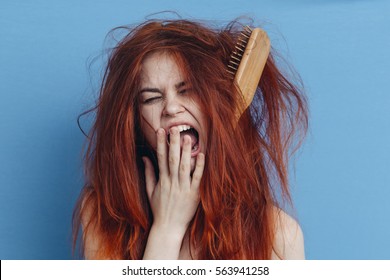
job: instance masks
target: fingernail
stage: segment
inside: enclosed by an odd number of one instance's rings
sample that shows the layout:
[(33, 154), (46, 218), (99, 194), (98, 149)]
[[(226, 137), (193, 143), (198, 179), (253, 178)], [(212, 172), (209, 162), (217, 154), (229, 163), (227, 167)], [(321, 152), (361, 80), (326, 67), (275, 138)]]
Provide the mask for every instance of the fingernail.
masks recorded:
[(178, 128), (174, 127), (173, 126), (170, 130), (171, 135), (172, 134), (175, 134), (175, 136), (178, 132)]
[(165, 130), (162, 128), (161, 128), (157, 130), (157, 134), (160, 135), (161, 135), (165, 134)]

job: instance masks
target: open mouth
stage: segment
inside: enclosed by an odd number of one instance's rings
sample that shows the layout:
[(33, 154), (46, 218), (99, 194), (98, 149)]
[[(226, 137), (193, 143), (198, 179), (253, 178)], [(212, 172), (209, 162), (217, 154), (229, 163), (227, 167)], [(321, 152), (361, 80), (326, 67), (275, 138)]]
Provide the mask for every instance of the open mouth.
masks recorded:
[[(184, 136), (186, 135), (190, 136), (191, 140), (191, 148), (192, 146), (191, 153), (192, 153), (196, 152), (199, 148), (199, 134), (196, 129), (188, 125), (180, 125), (178, 126), (180, 133), (180, 145), (182, 148), (184, 140)], [(168, 144), (170, 144), (170, 134), (168, 134)]]

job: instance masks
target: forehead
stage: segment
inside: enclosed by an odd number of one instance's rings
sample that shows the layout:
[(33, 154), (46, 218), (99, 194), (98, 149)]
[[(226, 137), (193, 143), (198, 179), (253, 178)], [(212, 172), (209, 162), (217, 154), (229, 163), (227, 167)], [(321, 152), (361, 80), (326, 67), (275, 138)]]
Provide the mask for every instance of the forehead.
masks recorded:
[(149, 84), (154, 85), (171, 83), (171, 82), (175, 83), (183, 81), (184, 76), (174, 56), (167, 53), (157, 52), (149, 55), (144, 59), (142, 64), (141, 79), (141, 84)]

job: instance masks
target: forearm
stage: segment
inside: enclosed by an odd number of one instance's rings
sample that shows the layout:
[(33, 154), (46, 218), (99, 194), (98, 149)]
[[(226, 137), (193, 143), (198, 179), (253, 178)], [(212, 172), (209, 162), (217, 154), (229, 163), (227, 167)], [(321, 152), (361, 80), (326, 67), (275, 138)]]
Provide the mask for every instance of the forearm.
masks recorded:
[(150, 231), (145, 250), (143, 258), (145, 260), (169, 260), (178, 259), (181, 247), (185, 232), (185, 230), (181, 229), (175, 229), (167, 227), (153, 225)]
[(192, 175), (191, 162), (192, 158), (191, 153), (191, 136), (185, 135), (181, 140), (178, 126), (170, 128), (170, 143), (168, 148), (167, 141), (167, 134), (161, 127), (157, 132), (157, 153), (159, 169), (159, 177), (158, 182), (155, 174), (154, 167), (150, 159), (144, 156), (145, 172), (146, 190), (153, 214), (154, 221), (149, 234), (144, 254), (143, 259), (178, 259), (183, 240), (188, 226), (196, 211), (200, 201), (199, 188), (204, 168), (205, 158), (203, 153), (198, 153)]

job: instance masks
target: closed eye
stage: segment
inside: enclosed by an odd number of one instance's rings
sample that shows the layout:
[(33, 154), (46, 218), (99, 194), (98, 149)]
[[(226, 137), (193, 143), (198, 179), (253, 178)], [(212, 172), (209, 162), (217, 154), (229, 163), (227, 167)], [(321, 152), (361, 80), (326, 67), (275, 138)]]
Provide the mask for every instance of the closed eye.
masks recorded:
[(163, 97), (159, 96), (154, 96), (156, 97), (152, 97), (150, 98), (144, 99), (142, 103), (145, 104), (150, 104), (156, 101), (157, 101)]
[(183, 95), (191, 92), (191, 89), (189, 88), (184, 88), (182, 89), (181, 89), (177, 92), (181, 95)]
[(189, 93), (191, 91), (189, 83), (184, 82), (186, 81), (182, 81), (178, 83), (175, 86), (178, 94), (183, 95)]
[(141, 103), (144, 104), (149, 104), (154, 102), (162, 98), (163, 94), (161, 90), (157, 88), (142, 88), (139, 93), (141, 98)]

